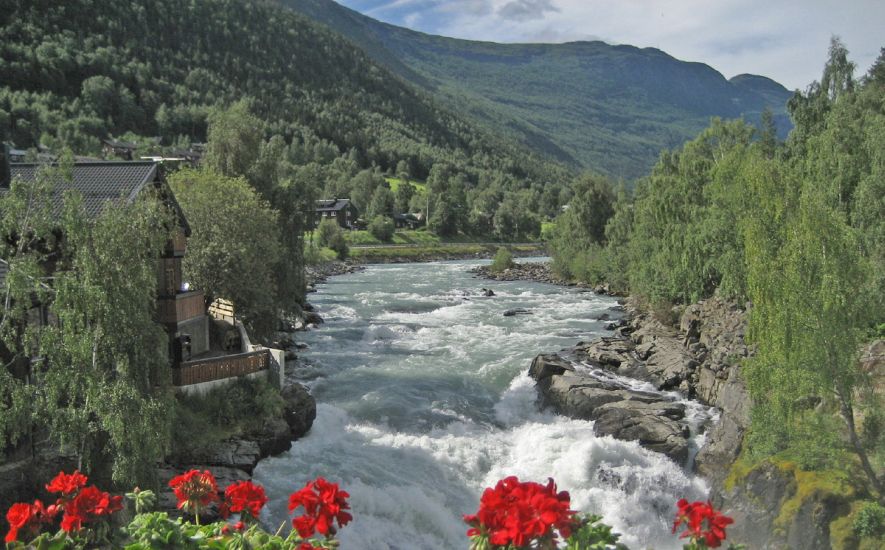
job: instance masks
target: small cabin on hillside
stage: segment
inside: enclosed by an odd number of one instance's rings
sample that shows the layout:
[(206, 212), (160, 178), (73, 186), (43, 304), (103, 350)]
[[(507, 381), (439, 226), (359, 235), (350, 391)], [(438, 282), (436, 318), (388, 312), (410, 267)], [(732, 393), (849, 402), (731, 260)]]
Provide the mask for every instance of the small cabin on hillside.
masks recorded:
[(399, 229), (404, 228), (414, 230), (424, 225), (423, 214), (403, 213), (394, 214), (395, 227)]
[(347, 229), (353, 228), (359, 216), (359, 212), (349, 199), (345, 198), (343, 199), (336, 198), (332, 199), (324, 199), (316, 201), (316, 226), (324, 219), (335, 219), (340, 227)]

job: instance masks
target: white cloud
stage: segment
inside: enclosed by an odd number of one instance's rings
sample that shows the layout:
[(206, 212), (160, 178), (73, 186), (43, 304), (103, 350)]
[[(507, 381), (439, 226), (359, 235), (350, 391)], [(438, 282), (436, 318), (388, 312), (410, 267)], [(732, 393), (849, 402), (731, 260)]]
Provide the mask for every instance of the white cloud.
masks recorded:
[(338, 0), (384, 20), (416, 28), (421, 31), (467, 39), (506, 42), (561, 42), (599, 37), (608, 42), (658, 48), (680, 59), (707, 63), (728, 77), (743, 73), (761, 74), (775, 79), (789, 88), (802, 88), (820, 76), (831, 34), (841, 36), (861, 72), (865, 72), (885, 44), (885, 3), (881, 0), (634, 0), (398, 0), (379, 2), (371, 9), (354, 0)]

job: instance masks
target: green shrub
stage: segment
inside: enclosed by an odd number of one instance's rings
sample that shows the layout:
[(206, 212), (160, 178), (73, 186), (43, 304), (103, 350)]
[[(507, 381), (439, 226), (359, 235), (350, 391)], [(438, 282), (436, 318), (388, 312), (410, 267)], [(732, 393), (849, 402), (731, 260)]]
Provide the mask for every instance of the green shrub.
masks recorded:
[(852, 526), (855, 534), (861, 537), (866, 537), (877, 538), (885, 535), (885, 507), (873, 501), (867, 503), (860, 509), (856, 515)]
[(395, 229), (394, 221), (388, 217), (379, 215), (372, 219), (368, 227), (369, 232), (377, 239), (383, 242), (390, 242), (393, 237)]
[(173, 440), (173, 454), (188, 454), (211, 448), (220, 441), (259, 430), (269, 418), (276, 417), (282, 413), (284, 402), (278, 390), (265, 380), (242, 377), (224, 387), (203, 396), (179, 395), (176, 404)]
[(338, 259), (343, 261), (349, 256), (349, 248), (343, 235), (340, 231), (332, 236), (328, 244), (328, 248), (332, 250), (336, 253)]
[(335, 260), (337, 256), (336, 252), (330, 249), (331, 248), (320, 247), (315, 244), (306, 244), (304, 251), (305, 265), (317, 265)]
[(342, 229), (334, 219), (323, 219), (317, 228), (317, 244), (321, 247), (325, 247), (332, 248), (330, 244), (336, 235), (341, 235)]
[(495, 255), (490, 268), (493, 272), (500, 272), (515, 266), (513, 259), (512, 254), (507, 248), (499, 247)]

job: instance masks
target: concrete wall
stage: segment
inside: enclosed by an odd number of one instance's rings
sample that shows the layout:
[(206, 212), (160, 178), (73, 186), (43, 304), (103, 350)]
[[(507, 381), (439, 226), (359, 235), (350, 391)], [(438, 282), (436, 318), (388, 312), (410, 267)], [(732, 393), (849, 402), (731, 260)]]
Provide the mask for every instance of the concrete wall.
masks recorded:
[(204, 315), (193, 319), (179, 323), (177, 327), (177, 331), (178, 335), (185, 334), (189, 334), (191, 338), (191, 351), (192, 355), (197, 355), (205, 352), (209, 350), (210, 343), (209, 334), (209, 318)]

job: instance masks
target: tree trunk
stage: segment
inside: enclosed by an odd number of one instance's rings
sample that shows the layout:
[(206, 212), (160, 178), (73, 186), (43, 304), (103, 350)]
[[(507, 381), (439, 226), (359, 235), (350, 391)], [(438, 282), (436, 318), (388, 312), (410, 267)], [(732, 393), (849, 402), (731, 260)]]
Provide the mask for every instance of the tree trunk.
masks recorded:
[(843, 391), (837, 392), (840, 403), (840, 410), (843, 418), (847, 425), (851, 442), (855, 452), (860, 459), (863, 470), (869, 479), (878, 498), (882, 499), (884, 495), (881, 484), (869, 461), (868, 457), (857, 434), (854, 420), (853, 407)]

